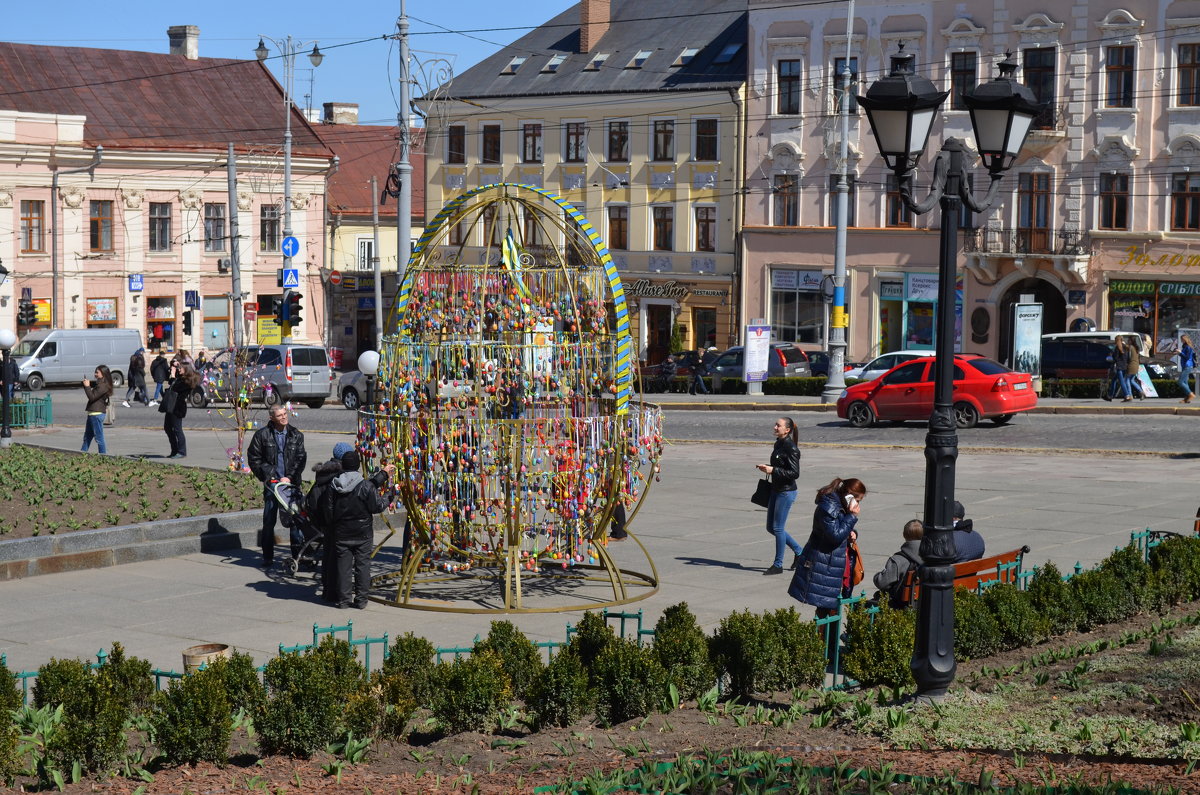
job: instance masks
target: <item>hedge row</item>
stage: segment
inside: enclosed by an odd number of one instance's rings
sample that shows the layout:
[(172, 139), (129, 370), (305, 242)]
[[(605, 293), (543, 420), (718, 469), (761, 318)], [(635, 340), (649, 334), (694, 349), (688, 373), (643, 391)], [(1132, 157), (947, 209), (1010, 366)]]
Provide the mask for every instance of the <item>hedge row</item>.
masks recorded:
[[(954, 592), (955, 658), (961, 660), (985, 657), (1003, 651), (1036, 645), (1053, 636), (1118, 622), (1140, 613), (1163, 612), (1173, 606), (1200, 598), (1200, 538), (1170, 538), (1151, 550), (1148, 561), (1134, 544), (1115, 551), (1096, 568), (1064, 580), (1058, 569), (1050, 562), (1036, 570), (1024, 591), (1011, 584), (997, 584), (980, 595), (960, 588)], [(912, 683), (909, 663), (914, 645), (916, 607), (897, 611), (883, 606), (876, 612), (861, 602), (846, 614), (846, 648), (842, 657), (843, 673), (865, 686), (884, 684), (895, 687)]]

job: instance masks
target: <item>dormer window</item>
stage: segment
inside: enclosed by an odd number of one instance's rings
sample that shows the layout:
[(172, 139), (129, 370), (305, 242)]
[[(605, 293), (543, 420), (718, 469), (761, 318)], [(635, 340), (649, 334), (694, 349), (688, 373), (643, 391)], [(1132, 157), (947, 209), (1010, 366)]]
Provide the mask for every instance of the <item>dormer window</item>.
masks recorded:
[(598, 71), (601, 67), (609, 57), (609, 53), (599, 53), (593, 57), (585, 68), (588, 71)]
[(692, 61), (699, 51), (700, 48), (690, 47), (684, 49), (671, 65), (674, 67), (687, 65)]
[(502, 75), (510, 75), (515, 74), (520, 67), (526, 62), (527, 58), (522, 56), (515, 56), (501, 72)]
[(721, 51), (713, 61), (714, 64), (723, 64), (730, 63), (740, 50), (742, 46), (741, 42), (735, 43), (727, 44)]
[(649, 50), (639, 50), (637, 54), (631, 59), (626, 68), (633, 69), (640, 69), (653, 52)]
[(566, 54), (556, 54), (546, 64), (541, 71), (544, 73), (556, 73), (566, 58)]

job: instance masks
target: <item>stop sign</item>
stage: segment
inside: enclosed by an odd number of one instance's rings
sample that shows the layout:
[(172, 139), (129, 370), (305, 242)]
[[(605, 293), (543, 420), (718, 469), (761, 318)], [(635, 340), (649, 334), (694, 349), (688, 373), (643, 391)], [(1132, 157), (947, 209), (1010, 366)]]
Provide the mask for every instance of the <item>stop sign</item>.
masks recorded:
[(335, 270), (330, 272), (329, 280), (330, 284), (336, 286), (340, 285), (342, 281), (342, 277), (339, 271)]

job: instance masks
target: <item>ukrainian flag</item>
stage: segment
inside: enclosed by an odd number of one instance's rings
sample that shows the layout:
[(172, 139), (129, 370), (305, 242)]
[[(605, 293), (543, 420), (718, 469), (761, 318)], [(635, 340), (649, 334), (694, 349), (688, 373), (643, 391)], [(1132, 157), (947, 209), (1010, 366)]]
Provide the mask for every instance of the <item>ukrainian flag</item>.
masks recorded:
[(501, 260), (520, 296), (525, 299), (532, 299), (532, 294), (522, 279), (521, 272), (522, 268), (520, 258), (522, 253), (511, 227), (507, 232), (503, 242), (501, 252)]

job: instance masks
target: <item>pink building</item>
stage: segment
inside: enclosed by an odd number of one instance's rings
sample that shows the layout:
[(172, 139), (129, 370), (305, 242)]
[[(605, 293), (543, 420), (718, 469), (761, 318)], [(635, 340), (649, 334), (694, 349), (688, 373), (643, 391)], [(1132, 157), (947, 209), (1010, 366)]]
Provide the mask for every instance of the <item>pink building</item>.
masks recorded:
[[(249, 341), (278, 335), (278, 328), (232, 315), (230, 262), (235, 218), (245, 300), (267, 317), (282, 291), (277, 285), (284, 212), (282, 150), (285, 110), (282, 89), (259, 61), (198, 58), (198, 28), (183, 25), (169, 29), (170, 54), (0, 43), (0, 192), (0, 258), (10, 275), (0, 288), (0, 321), (22, 334), (31, 327), (17, 324), (17, 305), (23, 296), (36, 303), (39, 327), (117, 326), (140, 329), (148, 348), (220, 349), (232, 342), (232, 324), (245, 323)], [(325, 322), (321, 283), (325, 181), (333, 156), (298, 111), (291, 108), (293, 137), (292, 227), (302, 247), (292, 263), (299, 268), (306, 312), (295, 339), (319, 342)], [(230, 207), (226, 168), (228, 143), (234, 143), (239, 174), (234, 208)]]
[[(750, 0), (746, 168), (748, 184), (741, 253), (745, 280), (742, 317), (767, 317), (777, 338), (825, 348), (829, 313), (821, 293), (822, 280), (833, 272), (838, 141), (836, 78), (848, 58), (858, 95), (884, 73), (900, 44), (917, 55), (917, 70), (951, 93), (935, 122), (928, 154), (917, 176), (917, 196), (928, 183), (933, 154), (947, 136), (975, 144), (961, 92), (997, 74), (995, 66), (1010, 50), (1022, 66), (1017, 76), (1047, 105), (1016, 165), (1003, 179), (1000, 204), (984, 216), (964, 213), (959, 278), (961, 299), (959, 349), (1007, 359), (1011, 352), (1011, 307), (1024, 295), (1044, 304), (1044, 332), (1068, 331), (1078, 321), (1150, 334), (1160, 343), (1200, 323), (1200, 221), (1200, 21), (1194, 3), (1141, 2), (1119, 8), (1099, 3), (1058, 4), (1048, 9), (1031, 1), (991, 4), (858, 2), (849, 43), (845, 4), (793, 7), (763, 0)], [(939, 211), (913, 218), (904, 208), (872, 138), (865, 114), (852, 107), (849, 141), (848, 275), (849, 359), (904, 348), (932, 348)], [(977, 167), (973, 180), (981, 193), (987, 188), (987, 171)]]

